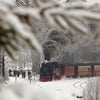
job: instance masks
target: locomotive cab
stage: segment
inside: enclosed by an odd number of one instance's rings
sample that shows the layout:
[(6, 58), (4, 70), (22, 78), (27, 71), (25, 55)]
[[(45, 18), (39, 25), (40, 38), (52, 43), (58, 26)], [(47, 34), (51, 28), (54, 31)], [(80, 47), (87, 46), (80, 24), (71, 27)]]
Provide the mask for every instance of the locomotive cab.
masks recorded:
[(58, 80), (61, 79), (62, 74), (61, 73), (61, 69), (60, 64), (57, 63), (59, 62), (49, 62), (47, 63), (43, 63), (40, 69), (40, 81), (46, 82), (47, 81), (52, 81), (54, 78), (54, 80)]

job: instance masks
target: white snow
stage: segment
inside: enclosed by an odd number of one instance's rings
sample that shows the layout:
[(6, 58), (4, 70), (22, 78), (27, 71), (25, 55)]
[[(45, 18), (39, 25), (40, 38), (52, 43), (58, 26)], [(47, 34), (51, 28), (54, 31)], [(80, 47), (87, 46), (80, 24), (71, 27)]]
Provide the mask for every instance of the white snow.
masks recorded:
[(10, 80), (6, 87), (3, 89), (2, 90), (0, 94), (0, 100), (8, 100), (7, 98), (11, 98), (10, 100), (78, 100), (80, 99), (75, 97), (78, 96), (82, 96), (82, 91), (85, 86), (88, 79), (87, 78), (83, 78), (73, 79), (67, 78), (55, 81), (49, 82), (40, 82), (37, 80), (33, 80), (30, 85), (30, 82), (28, 80), (19, 78), (17, 80), (15, 84), (15, 78), (10, 78)]

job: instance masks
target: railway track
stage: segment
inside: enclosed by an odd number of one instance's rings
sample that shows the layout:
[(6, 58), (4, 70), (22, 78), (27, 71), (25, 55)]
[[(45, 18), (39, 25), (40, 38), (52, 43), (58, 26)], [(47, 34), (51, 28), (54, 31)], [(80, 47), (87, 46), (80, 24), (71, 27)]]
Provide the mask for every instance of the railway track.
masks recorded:
[(81, 88), (82, 88), (83, 90), (84, 86), (82, 86), (86, 84), (86, 81), (78, 81), (74, 83), (73, 86), (73, 87), (78, 89)]
[(73, 87), (78, 89), (79, 87), (79, 85), (81, 81), (78, 81), (74, 83), (73, 86)]
[(87, 81), (83, 81), (85, 82), (80, 83), (80, 87), (84, 89), (84, 86), (82, 86), (87, 84)]

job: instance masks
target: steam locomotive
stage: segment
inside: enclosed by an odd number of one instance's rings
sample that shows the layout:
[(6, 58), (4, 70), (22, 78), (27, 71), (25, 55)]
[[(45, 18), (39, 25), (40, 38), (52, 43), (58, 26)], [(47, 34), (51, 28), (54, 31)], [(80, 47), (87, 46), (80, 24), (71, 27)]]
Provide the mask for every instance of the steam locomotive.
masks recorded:
[(60, 80), (63, 76), (76, 78), (79, 77), (89, 77), (96, 76), (100, 76), (100, 63), (85, 63), (71, 64), (61, 64), (57, 62), (47, 62), (49, 63), (42, 64), (40, 71), (40, 81), (45, 82), (55, 80)]

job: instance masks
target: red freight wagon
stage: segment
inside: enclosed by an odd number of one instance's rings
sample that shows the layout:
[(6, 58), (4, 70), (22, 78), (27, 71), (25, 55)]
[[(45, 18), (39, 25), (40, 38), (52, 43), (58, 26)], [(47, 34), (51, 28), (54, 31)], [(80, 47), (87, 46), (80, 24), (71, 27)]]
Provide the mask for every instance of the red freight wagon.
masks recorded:
[(90, 76), (91, 72), (91, 66), (78, 66), (78, 76)]
[(95, 65), (94, 68), (94, 75), (100, 75), (100, 65)]
[(73, 76), (74, 76), (74, 68), (76, 67), (72, 66), (64, 66), (64, 75), (68, 77)]

